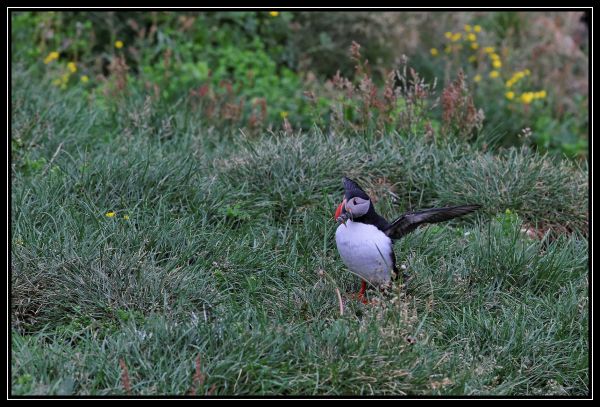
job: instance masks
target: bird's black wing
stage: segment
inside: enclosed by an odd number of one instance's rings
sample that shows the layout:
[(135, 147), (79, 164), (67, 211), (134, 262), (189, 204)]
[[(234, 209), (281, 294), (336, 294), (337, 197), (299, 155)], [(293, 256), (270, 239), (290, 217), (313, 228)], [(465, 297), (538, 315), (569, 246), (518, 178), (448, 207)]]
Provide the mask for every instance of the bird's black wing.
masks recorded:
[(416, 229), (419, 225), (427, 223), (435, 223), (449, 220), (453, 218), (465, 215), (474, 211), (480, 208), (480, 205), (464, 205), (442, 208), (437, 208), (420, 211), (406, 213), (393, 222), (388, 228), (384, 230), (385, 234), (392, 239), (400, 239), (400, 238)]

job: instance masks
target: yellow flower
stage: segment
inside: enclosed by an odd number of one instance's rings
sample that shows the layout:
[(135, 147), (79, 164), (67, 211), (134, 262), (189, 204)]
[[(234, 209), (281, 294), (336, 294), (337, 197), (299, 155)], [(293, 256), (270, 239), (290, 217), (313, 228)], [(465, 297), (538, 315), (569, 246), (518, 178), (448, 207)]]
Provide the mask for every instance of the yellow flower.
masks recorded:
[(475, 50), (478, 49), (479, 46), (478, 43), (474, 42), (471, 43), (471, 48)]
[(452, 48), (450, 47), (452, 46), (448, 45), (444, 48), (444, 50), (446, 53), (450, 53)]
[(269, 12), (270, 16), (275, 17), (277, 17), (279, 14), (280, 13), (276, 11), (273, 11)]
[(498, 54), (494, 53), (493, 52), (490, 56), (491, 59), (494, 60), (499, 60), (500, 58)]
[(438, 55), (438, 51), (437, 48), (432, 48), (431, 47), (430, 52), (432, 56), (436, 56)]
[(481, 32), (482, 29), (480, 25), (475, 25), (473, 28), (476, 33), (477, 31), (477, 33)]
[(495, 78), (499, 77), (499, 72), (494, 70), (490, 72), (489, 75), (490, 78)]
[(289, 113), (287, 111), (284, 111), (280, 112), (280, 115), (282, 119), (286, 119), (288, 117)]
[(452, 35), (451, 41), (455, 42), (461, 39), (462, 38), (462, 34), (460, 33), (456, 33)]
[(481, 81), (482, 77), (480, 74), (478, 74), (474, 76), (474, 81), (477, 82)]
[(467, 32), (470, 32), (472, 29), (471, 25), (468, 25), (468, 24), (464, 26), (464, 30)]
[(498, 69), (502, 67), (502, 64), (500, 60), (497, 59), (493, 61), (492, 64), (494, 68)]
[(477, 36), (475, 34), (471, 33), (470, 33), (468, 34), (467, 35), (467, 39), (472, 42), (475, 42), (477, 40)]
[(89, 77), (86, 75), (82, 75), (80, 79), (82, 81), (80, 82), (87, 83), (89, 81)]
[(115, 47), (118, 49), (121, 49), (124, 45), (124, 44), (121, 40), (117, 40), (115, 43)]
[(468, 62), (471, 62), (472, 63), (476, 61), (477, 59), (478, 58), (474, 55), (473, 55), (468, 58)]
[(447, 39), (451, 39), (453, 35), (453, 33), (451, 32), (445, 32), (445, 34), (444, 34)]
[(525, 104), (530, 104), (534, 98), (534, 96), (533, 92), (526, 92), (521, 95), (521, 101)]
[(111, 218), (115, 216), (117, 214), (113, 211), (110, 211), (106, 213), (105, 216)]
[(125, 220), (129, 220), (129, 216), (128, 215), (124, 215), (123, 218)]
[(506, 98), (510, 100), (512, 100), (514, 98), (515, 94), (513, 91), (509, 91), (505, 93)]
[[(506, 82), (506, 87), (511, 87), (520, 80), (531, 73), (530, 72), (527, 68), (526, 70), (522, 71), (518, 71), (514, 73), (510, 79)], [(494, 60), (496, 61), (493, 61), (494, 66), (496, 66), (496, 62), (498, 62), (501, 67), (501, 62), (498, 60)]]
[(528, 92), (533, 94), (533, 99), (542, 99), (546, 97), (547, 95), (545, 90), (541, 90), (543, 91), (533, 92)]
[(68, 68), (71, 73), (75, 73), (77, 71), (77, 67), (75, 63), (73, 62), (69, 62), (67, 65)]
[(59, 57), (59, 53), (55, 51), (51, 52), (50, 52), (48, 56), (44, 59), (44, 64), (47, 64), (53, 61), (53, 60), (57, 60)]
[(495, 50), (494, 47), (492, 47), (488, 46), (483, 49), (485, 53), (492, 54), (490, 53), (494, 53)]

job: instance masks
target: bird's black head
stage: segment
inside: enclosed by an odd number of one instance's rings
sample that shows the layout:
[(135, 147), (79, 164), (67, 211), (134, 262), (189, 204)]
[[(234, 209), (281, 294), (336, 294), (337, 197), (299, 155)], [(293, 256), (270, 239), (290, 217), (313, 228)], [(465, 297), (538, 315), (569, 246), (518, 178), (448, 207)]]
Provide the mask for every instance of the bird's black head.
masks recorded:
[(338, 207), (335, 214), (335, 219), (340, 222), (344, 222), (348, 219), (356, 219), (361, 217), (372, 211), (371, 202), (369, 197), (363, 189), (354, 181), (344, 176), (343, 180), (344, 190), (344, 198), (342, 202)]
[(346, 177), (342, 179), (345, 192), (345, 199), (348, 201), (356, 197), (366, 200), (370, 200), (368, 194), (354, 181)]

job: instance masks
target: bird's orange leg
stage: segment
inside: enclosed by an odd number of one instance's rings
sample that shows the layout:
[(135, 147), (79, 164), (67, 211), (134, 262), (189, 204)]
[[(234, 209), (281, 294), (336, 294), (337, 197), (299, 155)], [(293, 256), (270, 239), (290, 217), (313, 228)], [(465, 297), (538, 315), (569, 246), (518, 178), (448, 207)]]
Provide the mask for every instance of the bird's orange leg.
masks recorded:
[(359, 300), (365, 304), (368, 302), (365, 296), (366, 288), (366, 281), (364, 280), (362, 280), (360, 292), (358, 294), (358, 300)]
[(355, 299), (363, 303), (364, 304), (369, 304), (369, 302), (366, 297), (365, 294), (367, 286), (366, 280), (362, 280), (360, 292), (356, 294), (349, 294), (349, 298)]

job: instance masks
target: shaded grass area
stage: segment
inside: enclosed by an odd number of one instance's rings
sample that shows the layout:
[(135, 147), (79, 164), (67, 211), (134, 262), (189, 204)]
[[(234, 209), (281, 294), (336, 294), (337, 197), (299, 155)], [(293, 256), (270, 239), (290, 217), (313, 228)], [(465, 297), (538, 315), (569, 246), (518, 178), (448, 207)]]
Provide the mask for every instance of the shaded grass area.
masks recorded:
[[(120, 359), (127, 365), (132, 394), (206, 394), (213, 385), (213, 394), (587, 394), (588, 384), (587, 169), (524, 149), (482, 152), (464, 144), (434, 145), (407, 134), (389, 134), (384, 137), (325, 135), (319, 130), (299, 135), (266, 134), (256, 139), (203, 127), (182, 104), (162, 107), (136, 95), (103, 110), (73, 92), (59, 98), (53, 90), (36, 88), (17, 76), (13, 95), (12, 242), (12, 393), (17, 394), (125, 394)], [(344, 269), (334, 245), (332, 213), (342, 194), (341, 176), (355, 177), (377, 200), (377, 210), (390, 219), (406, 210), (438, 205), (480, 203), (484, 208), (478, 215), (420, 229), (396, 244), (396, 256), (412, 277), (405, 290), (395, 287), (386, 293), (369, 292), (380, 304), (371, 307), (345, 299), (342, 316), (335, 289), (345, 293), (357, 290), (359, 281)], [(523, 222), (565, 226), (541, 240), (530, 240), (520, 230)], [(207, 380), (200, 386), (194, 379), (197, 357)]]

